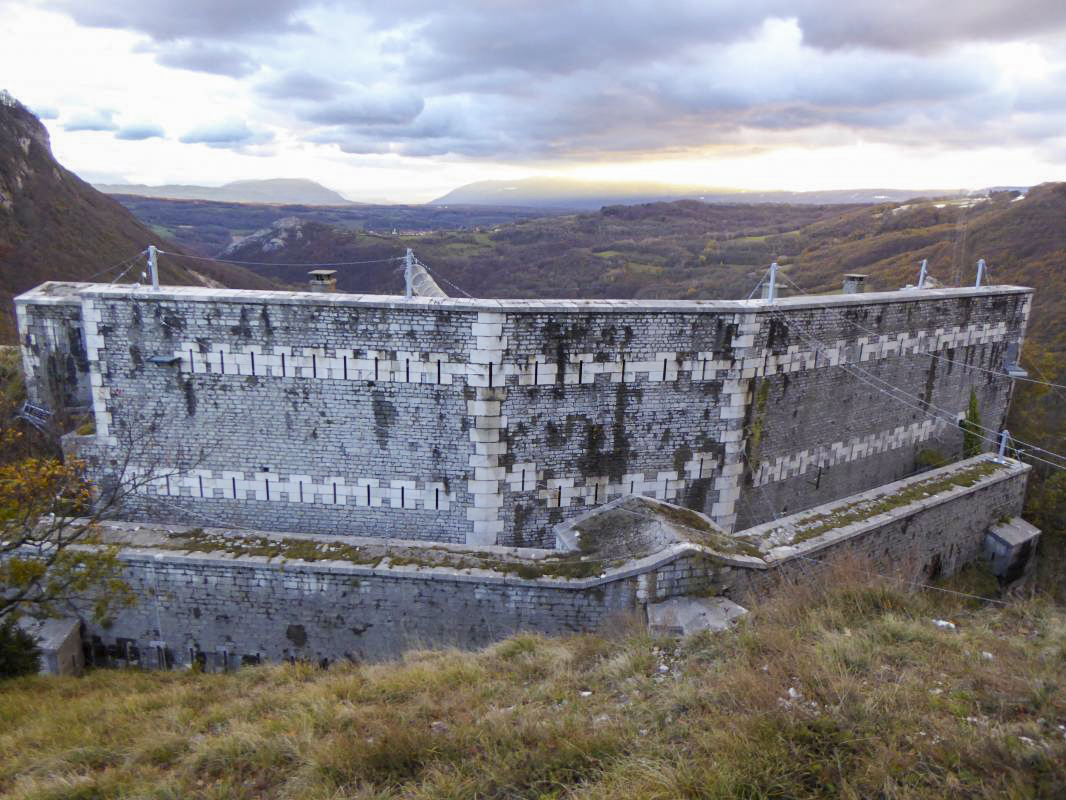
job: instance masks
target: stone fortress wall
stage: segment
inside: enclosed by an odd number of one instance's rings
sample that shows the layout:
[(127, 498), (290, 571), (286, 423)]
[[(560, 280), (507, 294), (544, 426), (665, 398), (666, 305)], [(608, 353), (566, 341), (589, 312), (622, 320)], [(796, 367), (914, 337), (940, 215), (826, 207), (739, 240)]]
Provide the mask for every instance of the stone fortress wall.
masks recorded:
[(56, 409), (88, 394), (96, 432), (79, 443), (98, 481), (122, 471), (152, 479), (123, 509), (127, 519), (184, 521), (193, 525), (551, 548), (553, 525), (626, 494), (643, 494), (700, 510), (729, 532), (910, 475), (922, 448), (957, 456), (962, 440), (954, 422), (975, 392), (986, 427), (1000, 428), (1011, 390), (1004, 368), (1017, 359), (1032, 295), (1024, 288), (947, 289), (791, 298), (770, 305), (757, 301), (495, 301), (187, 288), (47, 284), (15, 300), (25, 365), (37, 401)]
[[(261, 661), (341, 659), (378, 660), (399, 655), (408, 648), (434, 646), (480, 647), (524, 630), (554, 635), (596, 630), (623, 619), (641, 620), (656, 604), (690, 595), (726, 597), (747, 605), (770, 593), (779, 581), (819, 580), (823, 563), (849, 553), (883, 574), (909, 582), (950, 575), (979, 556), (996, 521), (1020, 514), (1029, 466), (1010, 460), (995, 471), (848, 523), (801, 542), (757, 556), (723, 553), (690, 542), (662, 548), (581, 579), (423, 565), (387, 559), (372, 564), (335, 560), (307, 560), (154, 547), (128, 547), (121, 553), (125, 577), (141, 601), (136, 606), (118, 609), (108, 625), (89, 624), (94, 664), (150, 666), (199, 662), (208, 670), (223, 670)], [(846, 516), (848, 508), (875, 495), (897, 495), (920, 482), (950, 479), (993, 457), (984, 455), (844, 500), (823, 509), (823, 514)], [(770, 527), (802, 524), (802, 514), (776, 521)], [(144, 535), (145, 527), (115, 522), (116, 529), (141, 529), (132, 536)]]

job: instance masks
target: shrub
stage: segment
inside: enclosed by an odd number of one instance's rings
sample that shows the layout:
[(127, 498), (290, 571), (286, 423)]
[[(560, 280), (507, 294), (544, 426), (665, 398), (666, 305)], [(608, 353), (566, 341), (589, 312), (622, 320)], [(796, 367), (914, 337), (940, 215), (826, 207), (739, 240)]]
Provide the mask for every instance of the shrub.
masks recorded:
[(40, 650), (34, 637), (25, 631), (16, 624), (15, 620), (9, 617), (0, 624), (0, 678), (5, 678), (37, 673), (39, 669)]

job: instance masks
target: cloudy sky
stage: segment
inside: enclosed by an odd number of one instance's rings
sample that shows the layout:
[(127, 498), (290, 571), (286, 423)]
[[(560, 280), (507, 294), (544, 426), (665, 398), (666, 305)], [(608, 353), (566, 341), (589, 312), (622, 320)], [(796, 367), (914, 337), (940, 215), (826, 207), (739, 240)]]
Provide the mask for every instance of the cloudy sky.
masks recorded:
[(611, 0), (378, 0), (371, 2), (287, 0), (0, 0), (0, 84), (38, 113), (51, 130), (55, 153), (67, 166), (92, 181), (217, 184), (243, 178), (308, 177), (358, 200), (423, 201), (468, 181), (552, 174), (602, 180), (649, 180), (717, 187), (807, 189), (858, 187), (959, 188), (1066, 180), (1066, 2), (1062, 0), (793, 0)]

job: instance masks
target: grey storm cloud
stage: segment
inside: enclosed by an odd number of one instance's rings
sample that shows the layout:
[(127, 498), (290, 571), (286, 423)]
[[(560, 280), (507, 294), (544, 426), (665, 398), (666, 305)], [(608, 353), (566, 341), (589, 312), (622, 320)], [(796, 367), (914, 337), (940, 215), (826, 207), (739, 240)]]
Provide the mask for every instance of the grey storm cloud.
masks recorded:
[(379, 91), (358, 93), (338, 101), (315, 107), (303, 117), (311, 122), (327, 125), (360, 126), (390, 125), (411, 123), (423, 112), (424, 102), (421, 97), (405, 92), (392, 93)]
[(608, 12), (599, 0), (519, 0), (508, 4), (504, 12), (494, 0), (474, 0), (456, 8), (425, 0), (398, 0), (374, 11), (377, 24), (385, 30), (403, 16), (421, 20), (418, 35), (419, 45), (412, 59), (421, 78), (428, 80), (498, 71), (547, 74), (561, 74), (605, 65), (670, 60), (689, 47), (734, 41), (751, 33), (768, 18), (797, 19), (808, 44), (820, 49), (866, 48), (919, 52), (967, 41), (1001, 41), (1066, 29), (1066, 4), (1059, 0), (1030, 0), (1014, 3), (1003, 0), (899, 0), (890, 4), (879, 0), (852, 0), (846, 4), (828, 0), (752, 0), (727, 4), (702, 0), (673, 0), (613, 3)]
[(812, 45), (827, 48), (866, 47), (920, 51), (956, 42), (976, 40), (999, 41), (1066, 28), (1066, 4), (1058, 0), (940, 0), (934, 3), (923, 0), (852, 0), (846, 4), (828, 0), (750, 0), (728, 3), (699, 0), (618, 1), (606, 8), (600, 0), (512, 0), (503, 6), (496, 0), (469, 0), (457, 5), (432, 0), (397, 0), (385, 4), (368, 0), (339, 4), (310, 0), (122, 0), (60, 0), (54, 5), (83, 25), (137, 30), (159, 41), (192, 38), (232, 40), (252, 35), (271, 36), (314, 30), (303, 17), (318, 7), (340, 8), (373, 21), (380, 30), (417, 26), (420, 48), (435, 52), (426, 59), (458, 70), (495, 65), (542, 71), (565, 71), (608, 61), (661, 57), (690, 44), (727, 41), (751, 31), (767, 18), (797, 18)]
[(81, 25), (141, 31), (161, 42), (183, 38), (228, 39), (254, 34), (274, 34), (309, 31), (307, 25), (295, 18), (298, 11), (309, 4), (302, 0), (167, 0), (58, 0), (53, 7), (68, 14)]
[(243, 77), (260, 69), (256, 61), (237, 48), (217, 45), (212, 43), (183, 41), (179, 42), (165, 42), (149, 49), (155, 53), (156, 60), (163, 66), (235, 77)]
[(1039, 35), (1066, 28), (1066, 4), (1059, 0), (936, 0), (898, 0), (888, 3), (867, 0), (828, 10), (824, 4), (808, 0), (799, 6), (803, 9), (797, 16), (812, 45), (820, 47), (835, 48), (862, 46), (899, 50), (921, 51), (967, 41), (1005, 41), (1020, 37)]
[(333, 100), (344, 91), (344, 86), (339, 82), (301, 70), (287, 72), (260, 84), (255, 88), (261, 95), (280, 100), (299, 100), (322, 101)]
[(354, 154), (372, 154), (391, 152), (411, 156), (428, 156), (455, 153), (471, 156), (489, 156), (503, 152), (514, 152), (514, 146), (506, 140), (506, 128), (493, 120), (494, 112), (487, 107), (479, 107), (479, 115), (471, 114), (471, 102), (462, 100), (434, 100), (409, 125), (402, 122), (383, 123), (370, 127), (358, 125), (339, 125), (319, 131), (312, 137), (314, 141), (338, 145), (342, 151)]
[(165, 138), (165, 132), (162, 127), (153, 123), (138, 123), (123, 126), (114, 133), (116, 139), (131, 141), (139, 141), (154, 138)]
[(244, 121), (223, 121), (194, 128), (180, 137), (179, 141), (186, 144), (203, 144), (210, 147), (235, 149), (245, 147), (250, 145), (266, 143), (272, 139), (272, 135), (266, 132), (254, 132)]
[[(662, 151), (742, 142), (745, 130), (770, 135), (828, 126), (894, 141), (920, 141), (925, 137), (974, 142), (1036, 135), (1044, 127), (1031, 122), (1014, 132), (1009, 122), (1020, 113), (1038, 113), (1050, 103), (1063, 103), (1063, 82), (1020, 88), (1002, 80), (1001, 66), (984, 57), (986, 44), (1030, 39), (1046, 43), (1066, 30), (1066, 0), (849, 0), (737, 0), (615, 0), (468, 0), (454, 4), (431, 0), (354, 1), (318, 0), (58, 0), (60, 7), (81, 24), (138, 31), (150, 38), (144, 46), (165, 66), (238, 77), (262, 75), (251, 87), (260, 106), (290, 121), (307, 141), (333, 143), (346, 152), (516, 158), (588, 157), (611, 153)], [(180, 141), (237, 149), (264, 141), (244, 123), (226, 123), (187, 133)], [(1066, 63), (1066, 48), (1055, 56), (1059, 67)]]
[(71, 132), (88, 131), (114, 131), (118, 126), (113, 120), (115, 112), (111, 110), (101, 109), (78, 113), (74, 115), (62, 125), (64, 129)]

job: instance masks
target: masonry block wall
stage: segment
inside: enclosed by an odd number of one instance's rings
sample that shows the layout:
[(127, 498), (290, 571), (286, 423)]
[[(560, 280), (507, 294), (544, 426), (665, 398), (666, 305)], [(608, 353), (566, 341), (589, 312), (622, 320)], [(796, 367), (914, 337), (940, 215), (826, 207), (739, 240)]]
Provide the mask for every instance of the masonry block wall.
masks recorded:
[(89, 284), (46, 284), (34, 296), (34, 305), (16, 304), (16, 316), (21, 343), (28, 398), (32, 403), (55, 411), (73, 407), (91, 407), (89, 370), (80, 303), (73, 294), (78, 288)]
[[(464, 573), (444, 568), (381, 565), (374, 567), (343, 562), (283, 562), (279, 559), (131, 548), (121, 554), (127, 580), (140, 599), (136, 606), (118, 609), (106, 627), (90, 622), (89, 636), (97, 642), (98, 659), (158, 666), (162, 657), (183, 664), (199, 658), (207, 669), (225, 669), (246, 661), (296, 659), (385, 659), (417, 646), (480, 647), (524, 630), (548, 634), (594, 631), (615, 620), (641, 618), (647, 604), (686, 594), (723, 594), (747, 605), (765, 596), (783, 580), (817, 580), (822, 573), (817, 562), (794, 556), (767, 564), (756, 558), (726, 558), (686, 550), (610, 569), (600, 577), (573, 580)], [(872, 518), (846, 536), (834, 530), (825, 542), (812, 541), (797, 548), (797, 554), (824, 561), (850, 551), (883, 573), (918, 580), (950, 575), (979, 555), (987, 530), (1002, 517), (1020, 514), (1029, 467), (1016, 462), (998, 473), (897, 510), (894, 515)]]
[[(250, 528), (524, 546), (552, 546), (552, 525), (626, 493), (647, 494), (706, 512), (727, 530), (768, 519), (773, 507), (799, 509), (890, 481), (914, 470), (916, 453), (932, 445), (950, 456), (960, 445), (952, 424), (976, 390), (987, 427), (998, 428), (1010, 393), (1002, 362), (1021, 342), (1032, 292), (1014, 287), (792, 298), (769, 307), (756, 301), (498, 301), (170, 288), (82, 286), (66, 290), (66, 304), (80, 315), (96, 429), (95, 446), (87, 449), (97, 479), (137, 476), (146, 483), (124, 509), (129, 517)], [(59, 292), (48, 285), (17, 299), (26, 363), (42, 358), (34, 329), (56, 314)], [(882, 380), (903, 390), (906, 402), (873, 388)]]
[[(925, 583), (955, 574), (964, 566), (981, 558), (988, 530), (1003, 519), (1021, 515), (1030, 466), (1016, 461), (1008, 461), (1008, 467), (970, 487), (959, 486), (888, 513), (831, 531), (825, 536), (799, 544), (794, 555), (785, 555), (767, 570), (725, 568), (719, 574), (719, 591), (740, 603), (751, 603), (768, 594), (783, 580), (800, 583), (820, 580), (828, 563), (843, 556), (853, 556), (860, 568), (918, 583)], [(878, 495), (904, 489), (911, 480), (880, 487)], [(749, 529), (744, 532), (757, 538), (778, 521)], [(860, 502), (875, 491), (847, 497), (847, 502)]]
[(1012, 386), (1004, 367), (1017, 361), (1031, 296), (1026, 294), (983, 295), (979, 292), (914, 302), (833, 304), (770, 316), (755, 340), (768, 354), (766, 368), (749, 383), (745, 440), (746, 474), (737, 508), (739, 529), (773, 518), (771, 510), (786, 514), (904, 477), (916, 471), (915, 455), (925, 449), (947, 460), (960, 456), (962, 447), (961, 420), (973, 391), (977, 398), (986, 449), (992, 449), (996, 433), (1003, 429)]

